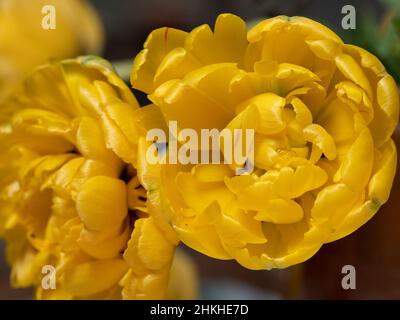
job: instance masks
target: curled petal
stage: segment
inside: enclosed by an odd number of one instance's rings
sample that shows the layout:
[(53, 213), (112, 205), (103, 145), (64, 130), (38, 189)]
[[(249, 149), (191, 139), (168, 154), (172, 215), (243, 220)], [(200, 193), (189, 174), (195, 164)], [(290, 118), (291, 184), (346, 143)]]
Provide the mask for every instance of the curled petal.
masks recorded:
[(77, 211), (82, 220), (87, 227), (92, 230), (101, 230), (117, 226), (125, 219), (127, 212), (126, 187), (120, 180), (102, 176), (98, 176), (90, 179), (82, 185), (81, 189), (77, 196)]

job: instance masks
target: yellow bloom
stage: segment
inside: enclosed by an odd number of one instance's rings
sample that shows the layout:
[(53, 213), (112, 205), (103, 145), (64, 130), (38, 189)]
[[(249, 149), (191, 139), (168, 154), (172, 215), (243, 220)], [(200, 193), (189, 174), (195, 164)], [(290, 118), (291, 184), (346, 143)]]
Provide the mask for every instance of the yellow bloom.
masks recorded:
[[(0, 119), (0, 145), (2, 150), (0, 162), (0, 233), (7, 241), (7, 258), (12, 267), (11, 283), (17, 287), (36, 286), (37, 299), (70, 299), (74, 298), (97, 299), (118, 298), (135, 299), (164, 298), (169, 284), (169, 273), (178, 239), (164, 220), (158, 221), (157, 208), (147, 207), (147, 191), (154, 186), (151, 171), (142, 172), (139, 162), (138, 152), (141, 147), (141, 137), (147, 126), (154, 128), (161, 117), (152, 106), (140, 108), (130, 90), (114, 72), (108, 62), (93, 56), (88, 56), (46, 65), (37, 69), (26, 81), (23, 92), (5, 106)], [(46, 264), (56, 267), (56, 290), (47, 290), (42, 287), (42, 269)], [(171, 297), (182, 295), (192, 296), (192, 292), (174, 290)], [(176, 263), (180, 265), (186, 261), (179, 259)]]
[(376, 57), (361, 48), (345, 44), (335, 33), (315, 21), (302, 17), (277, 17), (263, 21), (247, 32), (245, 24), (240, 18), (230, 14), (223, 14), (218, 17), (213, 31), (206, 25), (199, 26), (189, 33), (170, 28), (157, 29), (151, 33), (135, 60), (131, 78), (132, 85), (148, 94), (150, 100), (158, 106), (167, 121), (175, 120), (180, 128), (229, 130), (251, 128), (255, 130), (255, 170), (249, 175), (235, 175), (234, 164), (165, 165), (161, 167), (161, 187), (159, 191), (164, 209), (180, 239), (191, 248), (218, 259), (234, 259), (247, 268), (254, 269), (284, 268), (307, 260), (325, 243), (339, 239), (353, 232), (369, 220), (388, 199), (396, 168), (396, 150), (391, 136), (398, 121), (399, 111), (399, 99), (396, 83)]
[[(46, 62), (50, 59), (58, 59), (74, 57), (79, 54), (86, 53), (97, 53), (101, 50), (103, 39), (103, 34), (100, 22), (95, 12), (86, 0), (0, 0), (0, 101), (2, 101), (18, 87), (23, 79), (33, 68)], [(50, 5), (55, 7), (55, 14), (56, 30), (42, 30), (42, 21), (46, 15), (46, 11), (42, 12), (42, 8)]]

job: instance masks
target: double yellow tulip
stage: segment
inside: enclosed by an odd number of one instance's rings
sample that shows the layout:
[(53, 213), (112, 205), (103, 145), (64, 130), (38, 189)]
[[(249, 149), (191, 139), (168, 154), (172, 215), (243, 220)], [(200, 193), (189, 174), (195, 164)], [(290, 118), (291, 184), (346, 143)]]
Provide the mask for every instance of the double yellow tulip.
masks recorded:
[[(42, 299), (65, 299), (80, 298), (91, 299), (122, 298), (157, 299), (164, 298), (169, 284), (169, 276), (175, 250), (178, 240), (171, 228), (155, 218), (159, 215), (146, 205), (147, 197), (145, 186), (152, 187), (153, 180), (145, 175), (138, 163), (138, 152), (141, 136), (148, 126), (158, 126), (155, 109), (149, 108), (140, 108), (130, 90), (117, 76), (108, 62), (96, 57), (88, 56), (47, 65), (38, 69), (26, 81), (23, 92), (8, 104), (1, 123), (0, 143), (2, 147), (0, 174), (0, 234), (8, 241), (7, 258), (12, 267), (11, 281), (15, 287), (36, 286), (36, 297)], [(172, 274), (170, 297), (192, 297), (195, 291), (195, 275), (189, 271), (188, 281), (194, 284), (187, 288), (177, 285), (183, 280), (176, 272)], [(46, 290), (41, 286), (42, 268), (47, 265), (55, 266), (56, 290)], [(183, 264), (191, 268), (190, 262), (178, 257), (174, 271)]]
[(399, 118), (399, 97), (396, 83), (376, 57), (361, 48), (344, 44), (336, 34), (321, 24), (306, 18), (280, 16), (262, 21), (247, 32), (245, 22), (232, 14), (223, 14), (218, 17), (213, 31), (205, 24), (188, 33), (170, 28), (162, 28), (152, 32), (134, 62), (131, 80), (134, 87), (147, 93), (149, 98), (160, 110), (167, 121), (175, 120), (181, 128), (192, 128), (200, 132), (201, 128), (255, 129), (255, 171), (248, 175), (239, 175), (227, 164), (167, 165), (161, 167), (160, 197), (164, 198), (164, 210), (180, 239), (191, 248), (218, 259), (234, 259), (247, 268), (256, 269), (284, 268), (307, 260), (325, 243), (339, 239), (353, 232), (370, 219), (388, 199), (396, 168), (396, 149), (391, 137)]
[[(163, 27), (152, 32), (134, 61), (131, 79), (133, 87), (146, 93), (153, 104), (140, 108), (131, 92), (105, 60), (91, 56), (49, 64), (37, 69), (26, 81), (23, 91), (2, 108), (0, 120), (0, 145), (3, 151), (0, 161), (0, 232), (8, 241), (8, 258), (12, 268), (12, 281), (15, 286), (37, 285), (37, 298), (194, 298), (195, 279), (190, 262), (178, 255), (174, 264), (175, 247), (181, 241), (193, 249), (216, 259), (234, 259), (246, 268), (258, 270), (287, 267), (307, 260), (325, 243), (339, 239), (353, 232), (369, 220), (388, 199), (396, 168), (396, 149), (391, 137), (399, 118), (399, 98), (396, 83), (376, 57), (361, 48), (344, 44), (336, 34), (319, 23), (303, 17), (277, 17), (263, 21), (248, 31), (244, 22), (237, 15), (219, 15), (213, 31), (206, 24), (188, 32)], [(168, 121), (176, 121), (181, 128), (202, 129), (255, 129), (255, 169), (251, 174), (236, 175), (234, 166), (229, 164), (148, 164), (145, 153), (152, 144), (144, 138), (150, 129), (158, 128), (168, 132)], [(57, 266), (57, 290), (44, 290), (40, 283), (42, 265)], [(179, 285), (179, 281), (190, 281), (188, 286)]]

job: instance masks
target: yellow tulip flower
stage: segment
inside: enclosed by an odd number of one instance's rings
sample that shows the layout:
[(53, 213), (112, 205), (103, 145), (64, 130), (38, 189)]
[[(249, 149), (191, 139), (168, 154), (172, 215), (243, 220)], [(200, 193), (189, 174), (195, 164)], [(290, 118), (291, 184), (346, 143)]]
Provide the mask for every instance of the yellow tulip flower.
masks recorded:
[(362, 48), (346, 44), (330, 29), (308, 18), (279, 16), (261, 22), (248, 31), (244, 21), (232, 14), (222, 14), (217, 19), (213, 30), (207, 25), (199, 26), (189, 33), (171, 28), (157, 29), (150, 34), (142, 51), (135, 57), (131, 80), (133, 87), (146, 93), (151, 101), (159, 108), (167, 121), (177, 121), (179, 128), (206, 129), (255, 129), (255, 170), (250, 174), (236, 175), (232, 164), (161, 165), (161, 187), (157, 192), (166, 215), (178, 236), (186, 245), (208, 256), (219, 259), (234, 259), (246, 268), (257, 270), (287, 267), (305, 261), (317, 252), (323, 244), (339, 239), (353, 232), (369, 220), (388, 199), (396, 168), (396, 149), (391, 136), (398, 122), (399, 110), (399, 97), (396, 83), (376, 57)]
[[(151, 170), (143, 171), (138, 153), (143, 146), (141, 137), (148, 127), (156, 127), (161, 116), (153, 106), (141, 108), (129, 89), (115, 73), (109, 62), (93, 56), (86, 56), (45, 65), (39, 68), (26, 80), (23, 92), (10, 101), (1, 112), (0, 125), (0, 145), (2, 150), (0, 162), (0, 233), (7, 241), (7, 257), (12, 269), (11, 282), (14, 287), (36, 286), (36, 296), (40, 299), (160, 299), (165, 297), (170, 282), (169, 275), (178, 239), (170, 226), (161, 218), (156, 206), (147, 205), (147, 191), (154, 187), (155, 179)], [(55, 289), (43, 287), (44, 276), (42, 268), (49, 265), (55, 268)], [(169, 297), (193, 297), (193, 291), (174, 288)], [(174, 264), (173, 270), (182, 265), (189, 265), (185, 259), (179, 258)], [(195, 289), (196, 278), (192, 275), (191, 280)], [(176, 271), (171, 282), (177, 281)]]
[[(103, 42), (103, 33), (100, 21), (90, 4), (85, 0), (0, 0), (0, 101), (4, 100), (19, 87), (24, 78), (33, 68), (46, 62), (50, 59), (72, 58), (80, 54), (92, 54), (100, 52)], [(43, 29), (42, 21), (46, 21), (48, 13), (45, 9), (50, 7), (54, 8), (54, 15), (55, 29)]]

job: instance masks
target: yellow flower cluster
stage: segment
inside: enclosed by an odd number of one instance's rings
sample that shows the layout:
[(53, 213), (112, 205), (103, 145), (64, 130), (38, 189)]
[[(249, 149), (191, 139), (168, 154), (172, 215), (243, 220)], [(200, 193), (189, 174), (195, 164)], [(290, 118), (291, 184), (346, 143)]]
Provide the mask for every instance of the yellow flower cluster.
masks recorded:
[[(157, 112), (150, 107), (141, 109), (131, 92), (106, 61), (90, 56), (41, 66), (27, 79), (23, 92), (3, 108), (0, 129), (0, 143), (2, 150), (0, 162), (0, 232), (7, 241), (7, 257), (12, 267), (11, 282), (16, 287), (37, 286), (36, 295), (38, 299), (107, 298), (123, 298), (156, 299), (165, 298), (175, 247), (179, 241), (173, 231), (154, 218), (153, 209), (146, 207), (147, 195), (143, 186), (152, 186), (151, 176), (144, 177), (143, 168), (137, 166), (141, 134), (146, 131), (146, 126), (158, 126)], [(41, 283), (42, 268), (47, 265), (55, 266), (56, 290), (44, 290)], [(178, 284), (182, 279), (175, 271), (171, 297), (193, 297), (195, 286), (189, 284), (188, 290)], [(190, 262), (179, 256), (174, 270), (186, 264), (190, 270)], [(195, 276), (190, 273), (186, 281), (195, 283)]]
[[(361, 48), (344, 44), (337, 35), (317, 22), (301, 17), (277, 17), (263, 21), (248, 31), (240, 18), (229, 13), (218, 16), (213, 32), (206, 24), (188, 32), (163, 27), (152, 32), (134, 61), (131, 78), (133, 87), (146, 93), (153, 104), (141, 108), (129, 89), (105, 60), (91, 56), (52, 63), (39, 68), (26, 80), (23, 91), (0, 108), (0, 235), (8, 241), (7, 257), (12, 269), (12, 284), (17, 287), (36, 285), (36, 297), (42, 299), (90, 299), (123, 298), (128, 299), (195, 298), (196, 279), (190, 262), (179, 254), (173, 255), (180, 240), (193, 249), (216, 259), (234, 259), (246, 268), (258, 270), (287, 267), (304, 261), (316, 253), (323, 244), (346, 236), (368, 221), (388, 199), (396, 168), (396, 149), (391, 138), (399, 117), (399, 98), (396, 83), (376, 57)], [(159, 128), (167, 132), (170, 120), (177, 121), (180, 128), (203, 129), (254, 129), (254, 171), (248, 174), (236, 175), (235, 168), (238, 164), (148, 164), (146, 152), (153, 142), (145, 140), (149, 130)], [(46, 265), (56, 266), (56, 290), (46, 290), (41, 286), (42, 268)]]
[(164, 209), (180, 239), (191, 248), (218, 259), (234, 259), (247, 268), (254, 269), (284, 268), (307, 260), (325, 243), (339, 239), (351, 233), (369, 220), (388, 199), (396, 168), (396, 149), (391, 137), (399, 118), (399, 97), (396, 83), (376, 57), (361, 48), (345, 44), (333, 31), (308, 18), (280, 16), (262, 21), (247, 32), (245, 21), (231, 14), (223, 14), (218, 17), (213, 31), (206, 25), (199, 26), (189, 33), (169, 28), (158, 29), (152, 32), (134, 62), (131, 80), (134, 87), (147, 93), (150, 99), (162, 112), (166, 120), (176, 120), (180, 128), (193, 128), (199, 132), (202, 128), (254, 129), (255, 170), (249, 175), (236, 175), (233, 166), (226, 164), (169, 165), (161, 167), (161, 196), (164, 200)]

